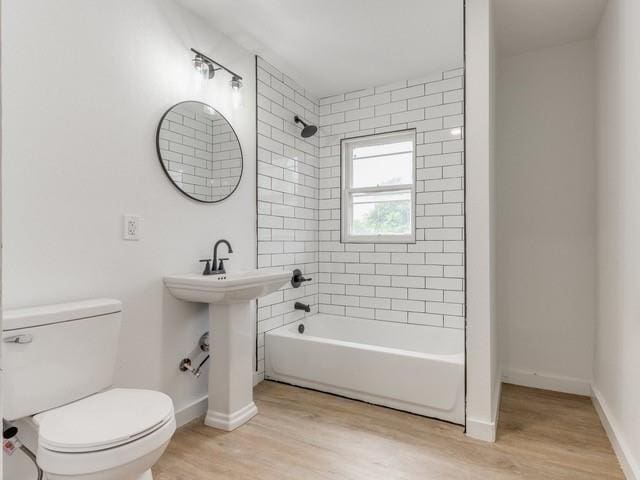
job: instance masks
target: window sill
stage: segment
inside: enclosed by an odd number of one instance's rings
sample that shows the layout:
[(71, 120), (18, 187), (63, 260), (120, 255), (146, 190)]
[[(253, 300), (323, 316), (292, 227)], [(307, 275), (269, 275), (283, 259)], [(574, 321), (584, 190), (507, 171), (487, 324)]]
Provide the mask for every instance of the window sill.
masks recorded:
[(391, 243), (396, 244), (415, 244), (416, 242), (415, 236), (411, 235), (401, 236), (375, 235), (373, 236), (343, 236), (340, 241), (340, 243), (351, 244), (378, 244), (382, 243), (389, 244)]

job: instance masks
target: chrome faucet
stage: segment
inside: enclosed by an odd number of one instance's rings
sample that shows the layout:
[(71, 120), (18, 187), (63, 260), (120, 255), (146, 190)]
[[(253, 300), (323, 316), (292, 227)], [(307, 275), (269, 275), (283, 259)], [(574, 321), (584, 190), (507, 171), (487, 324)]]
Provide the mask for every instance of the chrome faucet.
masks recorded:
[(222, 274), (226, 273), (224, 265), (224, 260), (228, 260), (228, 258), (220, 258), (218, 264), (218, 255), (217, 250), (219, 245), (222, 243), (226, 244), (229, 253), (233, 253), (233, 250), (230, 244), (227, 240), (221, 239), (216, 242), (214, 246), (213, 253), (213, 262), (210, 274), (214, 275), (217, 274)]

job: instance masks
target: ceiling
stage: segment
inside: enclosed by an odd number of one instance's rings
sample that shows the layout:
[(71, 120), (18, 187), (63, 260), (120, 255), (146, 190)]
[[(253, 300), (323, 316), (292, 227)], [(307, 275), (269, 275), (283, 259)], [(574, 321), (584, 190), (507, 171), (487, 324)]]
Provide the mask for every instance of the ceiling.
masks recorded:
[(312, 94), (322, 97), (405, 79), (417, 78), (433, 71), (462, 66), (463, 52), (463, 19), (462, 0), (194, 0), (176, 0), (182, 5), (250, 51), (258, 54), (296, 80)]
[(499, 55), (504, 56), (509, 56), (586, 39), (594, 36), (607, 0), (495, 0), (495, 26), (496, 42)]

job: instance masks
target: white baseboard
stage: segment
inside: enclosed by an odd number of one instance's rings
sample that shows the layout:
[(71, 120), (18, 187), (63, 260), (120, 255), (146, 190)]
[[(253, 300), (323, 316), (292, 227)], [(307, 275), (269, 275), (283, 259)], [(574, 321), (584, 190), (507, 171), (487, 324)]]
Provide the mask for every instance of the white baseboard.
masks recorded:
[(610, 411), (601, 393), (593, 386), (591, 386), (591, 393), (592, 401), (619, 461), (627, 480), (640, 480), (640, 466), (639, 459), (634, 459), (628, 444), (621, 435), (618, 425), (616, 424)]
[(467, 417), (466, 422), (466, 435), (472, 438), (488, 442), (495, 442), (496, 438), (497, 427), (499, 419), (499, 414), (501, 395), (501, 387), (502, 383), (500, 375), (497, 375), (496, 384), (493, 391), (492, 420), (490, 421), (483, 420)]
[(255, 387), (256, 385), (264, 380), (264, 372), (261, 373), (255, 372), (253, 374), (253, 386)]
[(466, 435), (474, 439), (489, 442), (495, 442), (496, 434), (496, 422), (494, 421), (490, 422), (473, 418), (467, 417), (466, 424)]
[(536, 372), (532, 372), (514, 369), (503, 369), (502, 382), (523, 386), (548, 390), (572, 394), (587, 396), (591, 396), (591, 384), (589, 380), (566, 377)]
[(203, 416), (207, 412), (208, 406), (208, 396), (206, 395), (198, 399), (177, 411), (175, 412), (176, 422), (176, 426), (180, 427), (188, 423), (193, 420)]
[(252, 400), (250, 403), (242, 407), (231, 413), (221, 412), (220, 411), (208, 410), (204, 420), (205, 425), (221, 430), (229, 432), (234, 430), (247, 422), (257, 414), (258, 410), (254, 402)]

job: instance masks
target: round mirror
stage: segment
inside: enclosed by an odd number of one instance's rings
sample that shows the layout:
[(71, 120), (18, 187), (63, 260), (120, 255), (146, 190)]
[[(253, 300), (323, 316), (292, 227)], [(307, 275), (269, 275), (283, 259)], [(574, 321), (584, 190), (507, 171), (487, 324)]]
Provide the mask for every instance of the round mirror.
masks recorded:
[(157, 130), (157, 149), (160, 162), (165, 172), (174, 185), (183, 193), (194, 200), (206, 203), (218, 202), (230, 196), (238, 186), (242, 173), (243, 161), (241, 147), (236, 134), (229, 122), (220, 113), (210, 106), (196, 101), (186, 101), (174, 105), (163, 115)]

